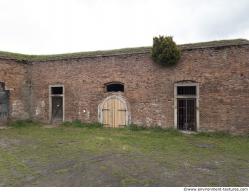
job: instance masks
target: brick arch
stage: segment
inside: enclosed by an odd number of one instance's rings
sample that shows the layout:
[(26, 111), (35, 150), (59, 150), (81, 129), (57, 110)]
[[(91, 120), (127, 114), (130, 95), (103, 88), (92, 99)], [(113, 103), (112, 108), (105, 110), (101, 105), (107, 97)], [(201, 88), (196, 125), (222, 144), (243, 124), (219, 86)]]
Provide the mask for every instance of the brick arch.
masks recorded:
[(118, 85), (122, 86), (122, 90), (123, 89), (121, 92), (124, 92), (124, 86), (125, 87), (124, 83), (123, 83), (119, 81), (112, 81), (104, 84), (105, 92), (109, 91), (107, 90), (108, 88), (108, 86), (114, 85)]
[(124, 83), (120, 81), (110, 81), (106, 83), (103, 85), (115, 84), (113, 83), (117, 84), (115, 83), (120, 84), (124, 85)]
[(186, 79), (185, 80), (181, 80), (175, 81), (175, 84), (187, 83), (185, 84), (190, 83), (198, 83), (198, 82), (194, 80), (190, 80)]

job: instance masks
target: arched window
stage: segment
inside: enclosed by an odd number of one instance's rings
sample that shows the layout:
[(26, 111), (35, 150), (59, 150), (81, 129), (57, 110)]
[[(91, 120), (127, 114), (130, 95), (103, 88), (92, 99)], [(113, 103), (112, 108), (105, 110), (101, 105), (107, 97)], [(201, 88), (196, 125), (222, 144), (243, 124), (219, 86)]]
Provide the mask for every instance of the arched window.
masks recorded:
[(105, 85), (105, 88), (106, 92), (124, 92), (124, 84), (119, 82), (111, 82), (113, 83), (109, 83)]

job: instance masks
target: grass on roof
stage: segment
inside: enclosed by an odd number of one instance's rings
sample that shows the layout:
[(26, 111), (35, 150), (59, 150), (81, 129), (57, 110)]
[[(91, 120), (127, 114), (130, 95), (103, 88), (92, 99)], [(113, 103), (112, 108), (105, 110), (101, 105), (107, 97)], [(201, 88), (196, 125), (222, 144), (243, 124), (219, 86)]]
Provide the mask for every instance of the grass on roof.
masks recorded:
[(246, 39), (235, 39), (231, 40), (221, 40), (205, 42), (194, 43), (190, 44), (185, 44), (181, 45), (182, 48), (185, 49), (183, 48), (189, 49), (200, 48), (215, 47), (232, 46), (247, 44), (249, 44), (249, 41)]
[[(42, 61), (56, 60), (69, 59), (75, 59), (85, 57), (107, 56), (125, 54), (147, 53), (151, 52), (151, 48), (152, 47), (148, 46), (146, 47), (126, 48), (110, 50), (82, 52), (70, 53), (63, 54), (43, 55), (27, 55), (18, 53), (4, 52), (0, 52), (0, 58), (14, 59), (15, 60), (23, 62)], [(187, 50), (204, 48), (217, 47), (232, 46), (249, 44), (249, 41), (245, 39), (236, 39), (232, 40), (226, 40), (214, 41), (197, 43), (189, 44), (184, 44), (178, 46), (183, 50)]]
[(68, 59), (86, 57), (106, 56), (111, 55), (129, 54), (138, 53), (145, 53), (150, 52), (151, 47), (139, 47), (135, 48), (126, 48), (110, 50), (106, 50), (100, 51), (102, 50), (96, 51), (83, 52), (69, 53), (62, 54), (44, 55), (28, 55), (16, 53), (6, 52), (0, 52), (0, 58), (9, 58), (14, 59), (20, 61), (40, 61), (53, 60)]

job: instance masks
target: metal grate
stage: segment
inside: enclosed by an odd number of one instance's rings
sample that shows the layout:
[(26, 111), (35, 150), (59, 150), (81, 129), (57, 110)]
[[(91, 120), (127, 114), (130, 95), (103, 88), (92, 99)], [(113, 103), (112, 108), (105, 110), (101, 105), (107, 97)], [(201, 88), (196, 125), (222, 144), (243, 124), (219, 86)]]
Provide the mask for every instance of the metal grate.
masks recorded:
[(191, 131), (196, 131), (196, 100), (195, 98), (187, 99), (188, 98), (179, 99), (178, 97), (177, 102), (177, 125), (178, 129), (182, 130)]

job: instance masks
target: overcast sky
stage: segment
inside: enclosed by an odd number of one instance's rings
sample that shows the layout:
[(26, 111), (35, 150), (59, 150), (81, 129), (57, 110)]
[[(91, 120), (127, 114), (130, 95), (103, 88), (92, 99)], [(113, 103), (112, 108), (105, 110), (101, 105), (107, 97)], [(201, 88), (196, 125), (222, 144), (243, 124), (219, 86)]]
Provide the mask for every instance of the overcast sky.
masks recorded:
[(241, 38), (245, 38), (249, 39), (249, 0), (0, 0), (0, 50), (30, 54), (48, 54), (85, 51), (112, 49), (128, 47), (151, 46), (153, 36), (164, 35), (171, 35), (178, 44), (221, 39)]

